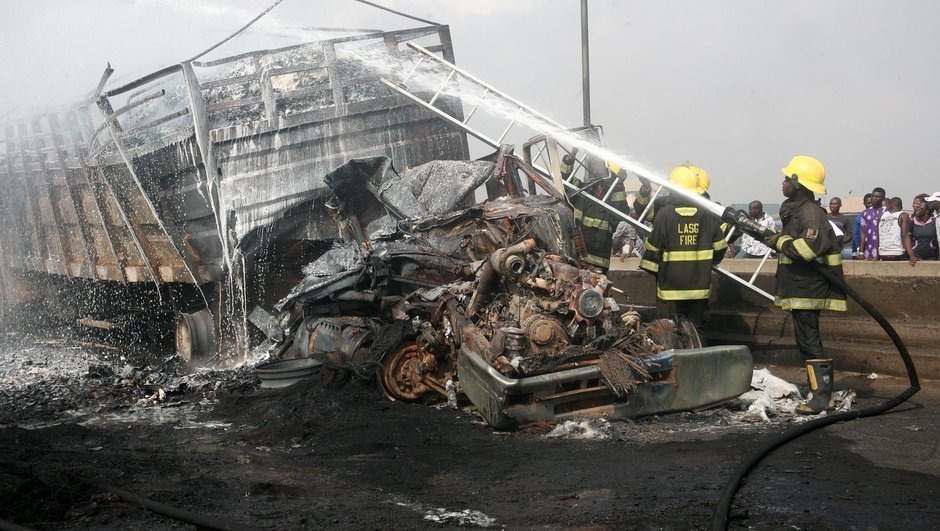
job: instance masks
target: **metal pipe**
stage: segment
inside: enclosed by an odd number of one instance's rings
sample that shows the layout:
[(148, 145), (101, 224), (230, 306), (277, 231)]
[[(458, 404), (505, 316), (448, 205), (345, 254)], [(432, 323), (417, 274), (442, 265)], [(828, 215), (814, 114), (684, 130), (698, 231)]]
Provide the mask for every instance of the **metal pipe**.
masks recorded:
[(97, 98), (101, 93), (106, 83), (114, 71), (109, 62), (108, 63), (96, 88), (94, 92), (94, 97)]
[(474, 315), (481, 298), (491, 294), (499, 278), (499, 276), (490, 260), (487, 258), (484, 262), (477, 288), (472, 296), (467, 308), (466, 314), (470, 316)]
[(585, 127), (591, 125), (590, 104), (590, 88), (589, 65), (589, 49), (588, 26), (588, 13), (587, 0), (581, 0), (581, 34), (582, 44), (581, 48), (582, 54), (582, 82), (583, 104), (583, 118)]
[(164, 68), (117, 88), (109, 90), (103, 94), (103, 97), (109, 98), (140, 87), (150, 82), (174, 73), (181, 69), (181, 65), (175, 64)]
[(435, 22), (410, 15), (399, 11), (393, 10), (387, 7), (383, 6), (364, 0), (354, 0), (360, 3), (374, 7), (382, 10), (408, 18), (414, 20), (432, 25), (437, 26), (441, 24)]
[(467, 307), (467, 316), (473, 316), (482, 298), (490, 294), (495, 288), (499, 280), (503, 275), (518, 274), (524, 266), (524, 262), (511, 260), (514, 258), (530, 252), (536, 247), (536, 240), (529, 238), (511, 246), (499, 249), (493, 252), (483, 264), (480, 278), (475, 291)]

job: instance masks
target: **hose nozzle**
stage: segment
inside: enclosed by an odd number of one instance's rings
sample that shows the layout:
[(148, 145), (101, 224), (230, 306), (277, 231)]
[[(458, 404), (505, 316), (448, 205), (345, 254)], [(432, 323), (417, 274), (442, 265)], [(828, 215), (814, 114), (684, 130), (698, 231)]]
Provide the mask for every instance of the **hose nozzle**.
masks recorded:
[(742, 210), (737, 210), (729, 206), (724, 211), (721, 217), (723, 220), (733, 224), (734, 226), (758, 240), (764, 243), (770, 237), (776, 234), (776, 230), (762, 225)]

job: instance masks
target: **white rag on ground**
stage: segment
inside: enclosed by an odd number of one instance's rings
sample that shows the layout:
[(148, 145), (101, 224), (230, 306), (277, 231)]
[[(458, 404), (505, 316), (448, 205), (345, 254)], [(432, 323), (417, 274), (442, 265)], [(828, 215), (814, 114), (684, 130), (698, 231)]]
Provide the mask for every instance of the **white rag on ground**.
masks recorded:
[(741, 419), (748, 422), (769, 422), (770, 418), (783, 413), (792, 413), (801, 398), (800, 392), (795, 385), (773, 375), (767, 369), (753, 370), (751, 384), (752, 390), (741, 395), (740, 399), (751, 403)]
[(767, 368), (758, 370), (754, 370), (752, 374), (751, 388), (762, 391), (771, 398), (778, 399), (787, 397), (797, 399), (802, 398), (797, 386), (773, 375)]
[[(807, 419), (814, 417), (800, 417), (795, 412), (795, 408), (800, 402), (802, 398), (797, 386), (773, 375), (768, 369), (754, 370), (752, 374), (751, 390), (743, 394), (738, 398), (751, 403), (741, 419), (748, 422), (770, 422), (770, 417), (781, 416), (789, 416)], [(849, 411), (857, 394), (851, 390), (844, 390), (833, 393), (833, 400), (837, 411)]]
[(558, 425), (550, 432), (546, 436), (550, 438), (589, 439), (596, 439), (601, 440), (610, 438), (610, 422), (603, 418), (591, 418), (582, 420), (570, 420)]

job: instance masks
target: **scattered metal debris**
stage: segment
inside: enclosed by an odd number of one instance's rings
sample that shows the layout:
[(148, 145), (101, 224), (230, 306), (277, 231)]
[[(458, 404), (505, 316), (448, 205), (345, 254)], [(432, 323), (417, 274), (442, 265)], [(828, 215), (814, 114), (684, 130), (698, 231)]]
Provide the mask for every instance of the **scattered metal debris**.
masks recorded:
[(256, 366), (254, 370), (261, 380), (261, 388), (278, 388), (288, 386), (310, 377), (318, 368), (322, 363), (311, 358), (299, 358), (272, 362)]
[(390, 398), (398, 400), (451, 400), (456, 389), (464, 393), (493, 427), (510, 428), (529, 422), (591, 416), (621, 417), (707, 407), (731, 399), (747, 389), (751, 378), (751, 357), (747, 347), (702, 347), (692, 326), (663, 319), (642, 324), (638, 311), (620, 306), (609, 294), (610, 282), (604, 273), (579, 264), (573, 211), (562, 198), (552, 195), (501, 194), (480, 205), (471, 204), (472, 191), (482, 185), (505, 192), (521, 189), (518, 175), (538, 176), (506, 149), (491, 157), (500, 163), (435, 161), (398, 174), (384, 158), (354, 160), (328, 175), (325, 181), (335, 194), (329, 203), (345, 240), (303, 269), (307, 275), (277, 307), (295, 317), (278, 320), (298, 322), (292, 356), (315, 358), (328, 368), (347, 371), (363, 379), (378, 378)]
[(247, 366), (226, 370), (185, 368), (178, 355), (166, 357), (128, 349), (122, 350), (102, 349), (60, 340), (50, 342), (27, 334), (9, 333), (0, 336), (0, 397), (5, 402), (0, 414), (0, 426), (15, 425), (30, 429), (39, 429), (67, 422), (83, 425), (110, 425), (143, 422), (151, 424), (199, 425), (194, 419), (195, 414), (210, 408), (204, 401), (214, 399), (222, 390), (256, 387), (258, 381)]

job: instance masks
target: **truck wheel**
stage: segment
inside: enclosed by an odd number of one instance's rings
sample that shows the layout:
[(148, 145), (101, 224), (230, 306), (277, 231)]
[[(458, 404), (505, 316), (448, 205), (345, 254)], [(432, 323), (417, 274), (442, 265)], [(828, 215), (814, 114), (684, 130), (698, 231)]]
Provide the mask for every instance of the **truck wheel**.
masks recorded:
[(216, 351), (215, 321), (209, 311), (204, 310), (194, 313), (180, 313), (177, 319), (175, 337), (177, 351), (182, 357), (185, 363), (204, 361), (211, 357)]
[(404, 344), (385, 359), (383, 365), (382, 380), (383, 388), (388, 396), (393, 399), (409, 402), (418, 400), (429, 390), (423, 379), (426, 369), (424, 361), (416, 343), (410, 342)]

